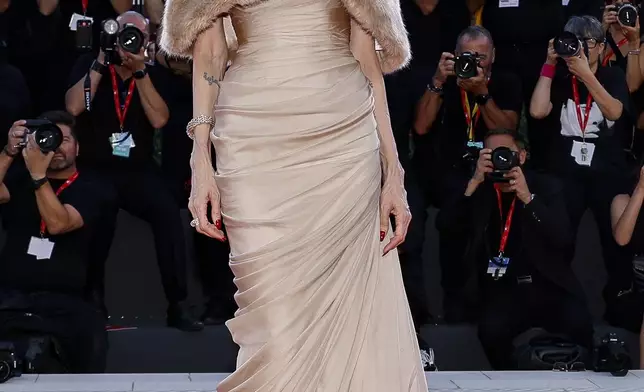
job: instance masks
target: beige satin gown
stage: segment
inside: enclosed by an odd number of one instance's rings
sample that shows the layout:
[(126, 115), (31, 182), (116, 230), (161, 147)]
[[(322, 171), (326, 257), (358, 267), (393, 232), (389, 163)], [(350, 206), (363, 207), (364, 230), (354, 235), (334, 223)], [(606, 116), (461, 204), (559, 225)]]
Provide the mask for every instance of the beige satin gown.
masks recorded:
[(248, 8), (233, 10), (231, 14), (239, 43), (237, 54), (221, 85), (212, 140), (217, 151), (217, 183), (221, 192), (222, 212), (231, 247), (230, 263), (238, 290), (235, 296), (239, 309), (227, 325), (235, 342), (240, 346), (236, 371), (218, 386), (217, 392), (428, 392), (396, 251), (382, 257), (384, 242), (379, 241), (379, 201), (381, 186), (379, 147), (371, 88), (349, 48), (350, 20), (339, 0), (270, 0)]

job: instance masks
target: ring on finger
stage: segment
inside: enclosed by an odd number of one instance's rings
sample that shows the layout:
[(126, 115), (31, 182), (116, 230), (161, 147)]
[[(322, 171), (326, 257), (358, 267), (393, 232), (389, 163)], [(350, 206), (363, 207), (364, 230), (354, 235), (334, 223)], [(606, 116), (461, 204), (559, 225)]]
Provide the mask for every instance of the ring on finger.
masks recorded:
[(194, 219), (190, 222), (190, 226), (194, 228), (198, 227), (199, 225), (199, 221), (198, 219)]
[(515, 185), (516, 183), (516, 181), (514, 180), (512, 180), (510, 181), (511, 185)]

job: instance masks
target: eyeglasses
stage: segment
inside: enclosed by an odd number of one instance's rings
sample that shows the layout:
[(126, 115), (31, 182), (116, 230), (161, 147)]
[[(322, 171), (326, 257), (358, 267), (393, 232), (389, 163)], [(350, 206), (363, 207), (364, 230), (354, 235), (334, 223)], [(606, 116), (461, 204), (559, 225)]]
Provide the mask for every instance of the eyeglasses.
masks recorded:
[(586, 370), (585, 364), (582, 362), (574, 362), (570, 364), (569, 364), (562, 362), (556, 362), (553, 366), (553, 370), (555, 371), (568, 372), (581, 372)]
[(589, 50), (590, 49), (594, 49), (600, 43), (597, 39), (593, 38), (581, 38), (586, 44)]

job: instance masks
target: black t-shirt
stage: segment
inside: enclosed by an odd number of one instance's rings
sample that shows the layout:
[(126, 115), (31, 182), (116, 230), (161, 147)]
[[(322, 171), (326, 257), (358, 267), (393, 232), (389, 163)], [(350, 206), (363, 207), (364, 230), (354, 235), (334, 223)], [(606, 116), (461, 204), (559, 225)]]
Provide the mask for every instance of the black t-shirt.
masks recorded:
[[(589, 14), (601, 18), (601, 12), (602, 0), (570, 0), (567, 7), (563, 5), (561, 0), (487, 0), (483, 10), (482, 23), (490, 32), (497, 46), (502, 46), (516, 44), (534, 44), (540, 42), (547, 42), (552, 38), (561, 33), (570, 15), (584, 15)], [(508, 6), (512, 4), (518, 4), (518, 6)]]
[(25, 80), (20, 70), (13, 66), (8, 64), (0, 64), (0, 146), (6, 145), (8, 138), (8, 131), (13, 123), (21, 118), (25, 118), (31, 114), (30, 107), (30, 94)]
[[(59, 196), (61, 203), (73, 206), (83, 218), (84, 226), (75, 231), (60, 235), (45, 235), (55, 245), (50, 259), (40, 260), (27, 253), (31, 237), (39, 237), (41, 217), (37, 205), (35, 193), (31, 185), (31, 178), (23, 165), (14, 164), (4, 181), (11, 194), (11, 201), (1, 206), (2, 222), (7, 235), (5, 245), (0, 254), (0, 287), (29, 291), (49, 291), (76, 294), (81, 293), (86, 283), (90, 234), (97, 223), (97, 218), (104, 204), (102, 194), (96, 190), (101, 189), (91, 176), (80, 173), (77, 179), (66, 189), (61, 192)], [(49, 179), (51, 185), (55, 192), (66, 180)]]
[[(79, 158), (79, 163), (99, 168), (128, 168), (141, 167), (151, 162), (153, 155), (154, 129), (147, 118), (136, 87), (134, 90), (130, 105), (126, 114), (124, 131), (132, 134), (135, 145), (131, 150), (128, 158), (113, 155), (110, 140), (112, 134), (120, 132), (119, 122), (116, 112), (111, 79), (109, 70), (101, 79), (89, 112), (85, 111), (77, 119), (77, 132), (81, 148)], [(70, 87), (85, 77), (94, 59), (93, 54), (87, 54), (80, 57), (75, 65), (70, 78)], [(125, 103), (128, 88), (133, 78), (124, 81), (117, 75), (121, 106)], [(163, 85), (162, 79), (163, 74), (153, 65), (149, 70), (149, 76), (156, 89)]]
[[(585, 143), (594, 145), (594, 151), (590, 168), (604, 172), (622, 174), (627, 170), (624, 148), (624, 132), (628, 132), (630, 106), (629, 93), (624, 73), (619, 67), (600, 67), (596, 73), (597, 79), (611, 96), (623, 103), (624, 107), (622, 117), (616, 121), (610, 121), (605, 119), (597, 104), (593, 102), (585, 132)], [(549, 154), (549, 169), (558, 174), (572, 174), (578, 169), (585, 166), (576, 163), (575, 158), (571, 156), (573, 145), (578, 146), (583, 140), (581, 136), (580, 127), (572, 92), (572, 84), (570, 75), (556, 77), (552, 84), (551, 99), (553, 107), (551, 115), (554, 119), (560, 119), (556, 124), (557, 129), (550, 130), (552, 150)], [(578, 81), (581, 112), (584, 117), (588, 94), (588, 90), (582, 82)]]
[[(433, 153), (442, 167), (452, 167), (459, 164), (465, 152), (468, 140), (466, 119), (461, 97), (461, 90), (456, 83), (456, 78), (451, 77), (444, 86), (443, 103), (434, 126), (430, 131), (429, 139), (433, 147)], [(510, 110), (520, 113), (523, 105), (519, 79), (513, 74), (493, 71), (488, 86), (489, 93), (496, 105), (502, 110)], [(474, 136), (475, 141), (482, 142), (488, 130), (482, 115), (480, 115), (478, 121), (475, 121)], [(475, 107), (475, 97), (469, 93), (470, 111)]]
[(401, 0), (401, 10), (409, 38), (412, 53), (411, 66), (422, 66), (435, 67), (440, 58), (441, 53), (445, 51), (452, 52), (455, 46), (456, 39), (461, 30), (469, 25), (469, 12), (463, 0), (440, 1), (430, 14), (425, 16), (414, 0)]

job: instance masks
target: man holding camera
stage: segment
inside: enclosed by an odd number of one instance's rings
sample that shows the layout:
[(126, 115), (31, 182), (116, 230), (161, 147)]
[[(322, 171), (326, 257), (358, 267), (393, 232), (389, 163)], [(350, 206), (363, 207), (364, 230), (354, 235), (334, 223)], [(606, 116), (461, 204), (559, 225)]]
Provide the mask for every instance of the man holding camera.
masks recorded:
[(591, 317), (586, 307), (582, 289), (571, 268), (571, 259), (567, 257), (567, 251), (573, 240), (567, 218), (563, 188), (556, 180), (523, 169), (527, 154), (523, 143), (511, 130), (491, 130), (484, 140), (485, 148), (480, 151), (475, 172), (467, 184), (461, 189), (462, 193), (441, 210), (437, 218), (437, 226), (444, 233), (466, 241), (460, 245), (466, 249), (463, 259), (451, 261), (465, 278), (464, 297), (479, 309), (479, 337), (493, 369), (504, 370), (513, 368), (512, 358), (514, 337), (531, 328), (540, 327), (551, 333), (562, 333), (580, 346), (591, 347), (593, 334)]
[[(424, 163), (423, 169), (429, 183), (427, 187), (432, 203), (439, 208), (470, 178), (484, 136), (488, 130), (497, 128), (516, 129), (521, 109), (521, 93), (518, 82), (513, 75), (492, 70), (495, 52), (492, 38), (487, 30), (479, 26), (471, 26), (462, 31), (457, 40), (455, 54), (443, 53), (434, 76), (418, 106), (417, 115), (414, 127), (416, 133), (425, 136), (427, 156), (423, 157)], [(454, 268), (451, 259), (462, 251), (461, 243), (439, 232), (442, 283), (445, 294), (444, 301), (445, 317), (448, 322), (463, 322), (467, 317), (467, 311), (457, 297), (461, 283), (460, 272)]]
[[(32, 127), (30, 121), (17, 121), (10, 130), (7, 144), (0, 155), (0, 203), (2, 207), (2, 221), (7, 234), (5, 245), (0, 254), (0, 341), (9, 339), (12, 325), (9, 321), (28, 323), (33, 330), (53, 335), (60, 343), (71, 372), (103, 372), (105, 367), (107, 338), (104, 326), (105, 320), (99, 309), (83, 298), (87, 280), (87, 272), (90, 261), (88, 240), (97, 226), (100, 212), (105, 203), (94, 178), (77, 170), (76, 159), (79, 149), (74, 130), (74, 118), (66, 112), (49, 112), (40, 117), (59, 127), (60, 133), (46, 147), (42, 141), (52, 138), (42, 131), (43, 122)], [(20, 156), (24, 159), (14, 163)]]
[[(67, 110), (78, 117), (81, 140), (84, 150), (78, 163), (97, 170), (111, 181), (119, 198), (116, 207), (107, 211), (100, 233), (96, 236), (95, 253), (96, 260), (105, 262), (114, 236), (118, 207), (122, 208), (149, 223), (153, 232), (157, 258), (168, 306), (167, 325), (188, 331), (203, 330), (203, 324), (191, 318), (184, 302), (187, 296), (186, 253), (183, 226), (178, 205), (166, 185), (153, 156), (155, 130), (163, 127), (169, 119), (169, 109), (158, 90), (164, 74), (153, 66), (146, 66), (145, 53), (149, 40), (149, 28), (147, 20), (136, 12), (128, 11), (114, 20), (105, 21), (100, 53), (96, 61), (90, 54), (79, 59), (71, 76), (72, 87), (66, 93)], [(94, 273), (97, 300), (103, 302), (104, 266)]]

